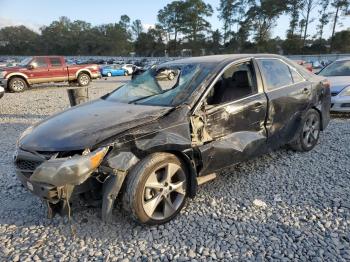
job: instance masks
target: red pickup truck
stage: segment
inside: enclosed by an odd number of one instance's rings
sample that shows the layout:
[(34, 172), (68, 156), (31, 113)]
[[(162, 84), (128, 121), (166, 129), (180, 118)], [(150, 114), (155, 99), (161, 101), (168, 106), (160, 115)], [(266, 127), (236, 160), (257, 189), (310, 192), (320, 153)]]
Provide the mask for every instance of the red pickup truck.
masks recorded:
[(12, 92), (20, 92), (24, 90), (28, 87), (34, 84), (54, 82), (64, 82), (66, 81), (71, 83), (75, 82), (82, 86), (87, 86), (91, 81), (91, 79), (95, 79), (100, 77), (99, 65), (67, 65), (64, 58), (60, 56), (35, 56), (33, 57), (29, 57), (23, 60), (18, 66), (14, 67), (0, 68), (0, 86), (4, 86), (8, 90)]

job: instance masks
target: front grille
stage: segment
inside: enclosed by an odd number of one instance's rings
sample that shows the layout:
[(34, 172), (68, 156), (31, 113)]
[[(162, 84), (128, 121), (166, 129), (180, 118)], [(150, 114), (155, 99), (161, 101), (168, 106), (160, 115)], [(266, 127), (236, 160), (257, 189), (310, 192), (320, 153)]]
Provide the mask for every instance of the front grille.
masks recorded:
[(43, 162), (39, 161), (34, 161), (30, 160), (18, 159), (15, 163), (18, 169), (23, 170), (33, 171)]
[(340, 92), (331, 92), (331, 96), (337, 96), (339, 93)]

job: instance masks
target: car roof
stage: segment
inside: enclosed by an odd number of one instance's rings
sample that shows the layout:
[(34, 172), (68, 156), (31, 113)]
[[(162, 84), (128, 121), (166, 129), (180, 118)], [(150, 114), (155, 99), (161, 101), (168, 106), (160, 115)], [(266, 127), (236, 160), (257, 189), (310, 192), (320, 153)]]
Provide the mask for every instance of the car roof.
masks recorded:
[(276, 58), (282, 58), (284, 57), (278, 55), (272, 54), (266, 54), (262, 53), (264, 54), (233, 54), (215, 55), (205, 56), (193, 57), (176, 60), (170, 61), (163, 64), (172, 64), (176, 63), (181, 64), (208, 63), (212, 63), (217, 64), (224, 62), (228, 62), (243, 59), (252, 57), (257, 58), (261, 57)]
[(345, 58), (341, 58), (334, 61), (349, 61), (350, 59), (350, 57), (343, 57)]

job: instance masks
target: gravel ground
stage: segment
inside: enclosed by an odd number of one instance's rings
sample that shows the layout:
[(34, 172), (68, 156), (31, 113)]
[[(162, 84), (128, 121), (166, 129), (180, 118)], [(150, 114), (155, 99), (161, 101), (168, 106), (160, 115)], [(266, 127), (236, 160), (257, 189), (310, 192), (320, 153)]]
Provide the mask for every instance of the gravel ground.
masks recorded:
[[(350, 155), (349, 151), (350, 137), (350, 120), (346, 118), (336, 118), (332, 120), (326, 132), (321, 135), (320, 143), (313, 151), (306, 153), (297, 153), (283, 149), (239, 165), (220, 174), (216, 180), (201, 187), (196, 198), (188, 202), (186, 207), (176, 219), (165, 225), (150, 227), (143, 227), (133, 222), (122, 212), (119, 204), (115, 210), (112, 224), (103, 224), (99, 217), (99, 209), (89, 208), (75, 204), (73, 218), (70, 222), (59, 217), (50, 220), (45, 218), (45, 209), (40, 200), (22, 188), (15, 176), (12, 158), (16, 140), (24, 129), (31, 124), (69, 106), (65, 87), (45, 88), (33, 89), (20, 94), (7, 94), (0, 101), (0, 191), (0, 260), (26, 261), (37, 260), (95, 260), (104, 261), (163, 260), (207, 260), (283, 260), (350, 261)], [(98, 97), (111, 90), (120, 83), (115, 80), (96, 80), (90, 90), (91, 97)]]

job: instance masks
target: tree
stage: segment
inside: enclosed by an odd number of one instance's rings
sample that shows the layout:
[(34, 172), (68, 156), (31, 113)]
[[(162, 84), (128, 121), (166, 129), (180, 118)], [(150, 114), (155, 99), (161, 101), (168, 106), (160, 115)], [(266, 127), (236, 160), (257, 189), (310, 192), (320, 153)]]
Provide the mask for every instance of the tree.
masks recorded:
[(184, 9), (182, 24), (183, 22), (182, 32), (186, 35), (187, 39), (195, 43), (199, 40), (198, 39), (203, 37), (202, 33), (206, 32), (210, 30), (210, 23), (205, 19), (211, 16), (213, 12), (211, 5), (205, 3), (201, 0), (185, 0), (183, 3), (183, 11)]
[(0, 42), (2, 43), (0, 47), (0, 54), (6, 55), (10, 54), (23, 55), (30, 55), (40, 53), (40, 42), (39, 44), (40, 35), (24, 26), (10, 26), (12, 27), (7, 27), (0, 29)]
[(342, 11), (346, 11), (350, 4), (350, 1), (348, 0), (333, 0), (333, 2), (331, 4), (332, 7), (335, 8), (335, 12), (333, 21), (332, 32), (330, 48), (330, 52), (334, 51), (333, 50), (333, 38), (334, 40), (336, 26), (339, 21), (338, 21), (340, 14)]
[(138, 19), (136, 20), (132, 23), (132, 30), (134, 34), (135, 38), (138, 38), (143, 31), (143, 28), (141, 20)]
[(220, 41), (221, 43), (222, 36), (219, 30), (218, 29), (216, 30), (211, 32), (211, 38), (208, 42), (207, 45), (209, 50), (211, 54), (216, 54), (220, 53), (221, 46)]
[(304, 30), (303, 41), (303, 47), (305, 47), (306, 39), (308, 35), (307, 34), (309, 24), (314, 20), (310, 17), (312, 11), (318, 4), (317, 0), (305, 0), (304, 4), (303, 2), (302, 11), (303, 9), (302, 15), (304, 19), (302, 26)]
[(122, 15), (120, 18), (119, 24), (125, 31), (129, 31), (128, 30), (130, 26), (130, 21), (131, 21), (129, 16), (127, 15)]
[(231, 32), (232, 25), (238, 21), (236, 17), (245, 1), (229, 0), (220, 0), (220, 5), (218, 9), (216, 9), (220, 12), (218, 18), (223, 21), (223, 28), (224, 32), (223, 37), (224, 44), (225, 44)]
[(303, 6), (303, 1), (305, 0), (289, 0), (288, 4), (287, 5), (287, 13), (290, 14), (291, 19), (290, 20), (289, 28), (287, 32), (287, 38), (293, 39), (297, 29), (299, 22), (300, 12)]
[(175, 35), (174, 36), (174, 46), (173, 44), (174, 54), (176, 51), (176, 47), (178, 39), (178, 35), (181, 30), (183, 26), (182, 23), (183, 19), (184, 7), (184, 2), (180, 1), (173, 1), (165, 6), (164, 8), (158, 11), (158, 15), (157, 17), (159, 22), (162, 27), (167, 33), (168, 35), (167, 40), (170, 41), (171, 39), (171, 34)]
[(350, 53), (350, 30), (345, 30), (335, 33), (331, 40), (333, 45), (333, 50), (342, 53)]
[(322, 41), (324, 31), (324, 27), (330, 22), (329, 17), (328, 7), (329, 7), (330, 0), (320, 0), (319, 4), (320, 4), (321, 7), (318, 13), (319, 13), (320, 17), (319, 18), (319, 23), (317, 27), (318, 32), (319, 40)]
[(254, 38), (256, 42), (258, 47), (258, 51), (263, 51), (260, 49), (264, 49), (264, 46), (270, 38), (271, 29), (273, 28), (277, 19), (281, 14), (287, 10), (287, 5), (285, 1), (264, 0), (252, 1), (251, 4), (252, 4), (246, 14), (248, 21), (251, 21), (251, 27), (255, 34)]

